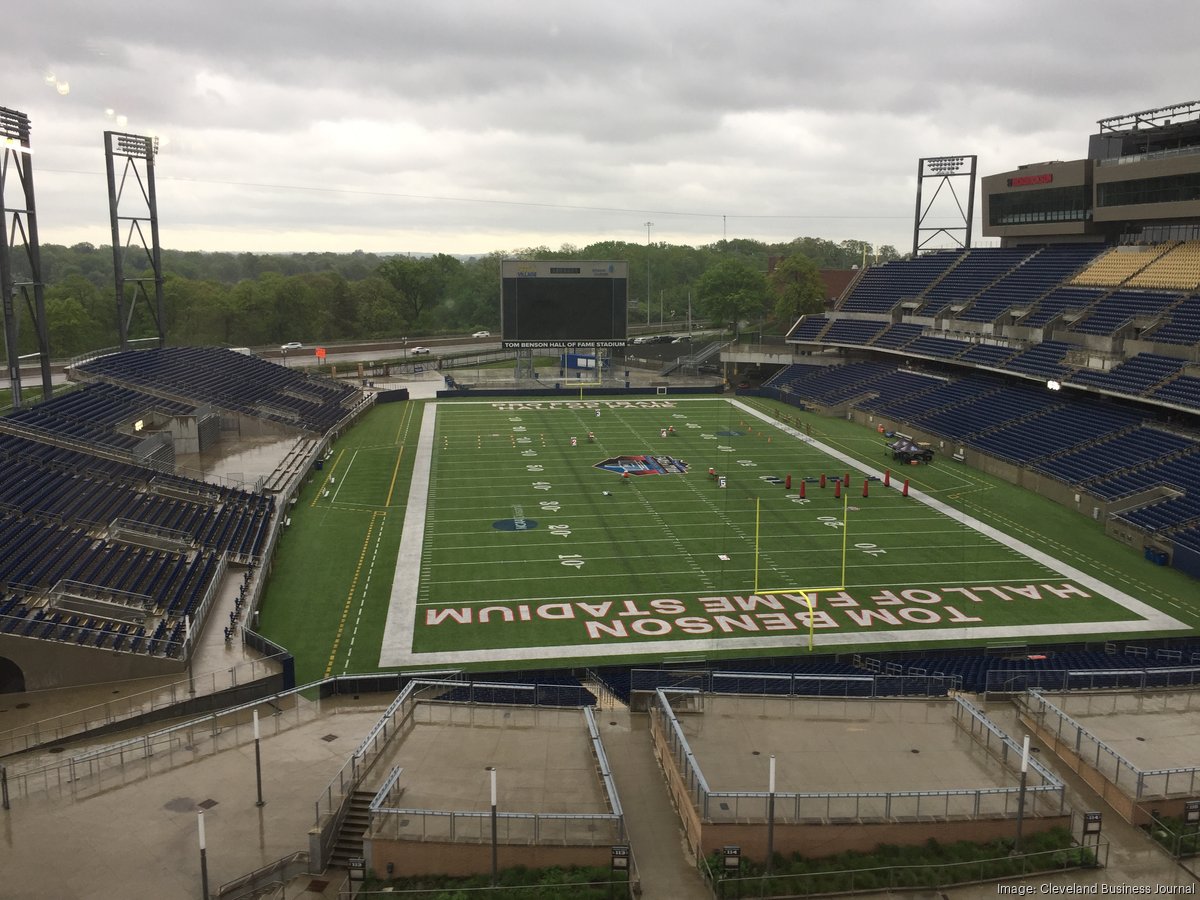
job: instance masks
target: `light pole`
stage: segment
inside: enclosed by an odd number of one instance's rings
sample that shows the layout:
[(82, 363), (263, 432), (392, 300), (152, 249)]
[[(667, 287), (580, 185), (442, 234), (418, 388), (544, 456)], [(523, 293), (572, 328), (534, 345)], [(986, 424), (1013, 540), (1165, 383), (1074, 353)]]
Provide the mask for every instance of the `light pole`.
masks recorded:
[(253, 731), (255, 751), (256, 782), (257, 788), (257, 797), (256, 806), (261, 807), (265, 805), (263, 798), (262, 787), (262, 776), (260, 746), (260, 731), (258, 713), (257, 708), (253, 712)]
[(491, 837), (491, 879), (493, 888), (498, 885), (497, 819), (497, 798), (496, 767), (489, 767), (490, 779)]
[(645, 300), (647, 308), (647, 325), (651, 325), (650, 314), (651, 297), (650, 292), (650, 255), (649, 250), (651, 243), (651, 229), (655, 223), (648, 221), (644, 223), (647, 230), (647, 250), (646, 273), (646, 289)]
[(198, 832), (200, 856), (202, 887), (202, 897), (206, 900), (209, 898), (205, 831), (203, 810), (198, 810)]
[(775, 807), (776, 757), (772, 753), (769, 758), (768, 810), (767, 850), (765, 866), (765, 872), (768, 877), (772, 874), (772, 864), (774, 848), (774, 813)]
[(1017, 854), (1021, 852), (1022, 831), (1027, 781), (1027, 776), (1030, 748), (1030, 736), (1025, 734), (1021, 759), (1020, 780), (1020, 785), (1017, 814), (1016, 831), (1013, 853)]

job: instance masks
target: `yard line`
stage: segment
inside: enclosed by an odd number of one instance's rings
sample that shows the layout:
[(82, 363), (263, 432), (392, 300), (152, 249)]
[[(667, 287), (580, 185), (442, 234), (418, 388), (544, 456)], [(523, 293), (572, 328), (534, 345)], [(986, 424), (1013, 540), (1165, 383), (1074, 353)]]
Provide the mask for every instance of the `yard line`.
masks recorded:
[[(359, 451), (356, 449), (352, 455), (344, 473), (342, 473), (342, 481), (337, 486), (331, 499), (331, 503), (336, 503), (339, 493), (347, 478)], [(330, 478), (333, 477), (331, 472)]]

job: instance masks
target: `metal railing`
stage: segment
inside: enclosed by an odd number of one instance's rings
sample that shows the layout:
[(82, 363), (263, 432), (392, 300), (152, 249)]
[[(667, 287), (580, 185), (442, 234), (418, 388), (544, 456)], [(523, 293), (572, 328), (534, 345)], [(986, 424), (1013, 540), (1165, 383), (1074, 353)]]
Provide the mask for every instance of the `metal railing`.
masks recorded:
[(277, 673), (279, 664), (275, 656), (262, 659), (249, 660), (228, 668), (195, 674), (126, 696), (0, 732), (0, 757), (21, 753), (42, 745), (61, 741), (101, 727), (111, 726), (175, 706), (194, 697), (217, 693)]
[(253, 742), (252, 711), (264, 707), (266, 715), (260, 718), (266, 737), (312, 721), (323, 715), (320, 701), (308, 701), (300, 693), (316, 686), (309, 685), (194, 718), (186, 722), (99, 747), (47, 763), (44, 754), (6, 766), (9, 788), (13, 798), (21, 800), (47, 795), (74, 800), (83, 800), (129, 782), (154, 775)]
[(985, 693), (1020, 693), (1034, 689), (1044, 692), (1104, 690), (1117, 689), (1143, 691), (1150, 689), (1200, 686), (1200, 666), (1175, 666), (1071, 670), (1051, 669), (1013, 669), (988, 671), (985, 685)]
[[(1064, 710), (1043, 696), (1039, 691), (1031, 689), (1016, 700), (1020, 712), (1036, 722), (1039, 728), (1054, 735), (1059, 744), (1071, 747), (1075, 755), (1127, 795), (1137, 799), (1186, 795), (1195, 795), (1200, 788), (1200, 766), (1176, 767), (1142, 770), (1074, 719)], [(1146, 704), (1154, 699), (1128, 694), (1111, 694), (1073, 695), (1074, 700), (1087, 704), (1089, 713), (1093, 712), (1092, 703), (1101, 704), (1099, 711), (1110, 715), (1117, 712), (1173, 712), (1169, 705), (1174, 699), (1189, 709), (1194, 701), (1189, 695), (1161, 694), (1162, 710), (1147, 709)], [(1118, 704), (1122, 696), (1137, 707), (1121, 710)]]
[[(774, 792), (775, 815), (797, 821), (876, 820), (900, 820), (925, 816), (978, 818), (1016, 815), (1020, 798), (1020, 787), (1009, 787), (903, 791), (805, 792)], [(671, 704), (671, 697), (697, 699), (700, 692), (689, 689), (659, 689), (650, 711), (664, 727), (665, 740), (690, 797), (703, 819), (712, 822), (766, 819), (772, 795), (766, 791), (714, 791), (709, 786)], [(1044, 783), (1027, 788), (1026, 810), (1029, 815), (1059, 815), (1065, 807), (1064, 785), (1036, 761), (1033, 766)], [(1011, 767), (1013, 751), (1019, 764), (1021, 749), (973, 707), (960, 701), (955, 715), (967, 714), (969, 727), (982, 731), (977, 737), (986, 748), (992, 741), (992, 752)]]
[(214, 894), (220, 900), (240, 900), (261, 894), (278, 886), (285, 885), (290, 879), (309, 872), (309, 857), (307, 851), (298, 851), (220, 886)]
[(1006, 856), (983, 860), (931, 863), (809, 873), (724, 877), (714, 873), (705, 859), (700, 872), (717, 898), (753, 897), (758, 898), (792, 898), (800, 896), (827, 896), (872, 891), (909, 891), (917, 889), (937, 889), (983, 882), (1008, 880), (1085, 868), (1101, 868), (1107, 866), (1110, 844), (1105, 838), (1097, 845)]
[[(597, 846), (623, 842), (626, 838), (623, 813), (592, 710), (586, 706), (581, 708), (609, 809), (607, 813), (526, 813), (497, 811), (497, 841), (504, 843), (543, 843)], [(491, 811), (432, 809), (398, 805), (403, 793), (402, 768), (395, 766), (381, 784), (369, 806), (374, 834), (396, 839), (483, 842), (491, 840)], [(335, 803), (339, 798), (347, 798), (364, 778), (367, 755), (377, 759), (391, 733), (413, 716), (417, 705), (423, 701), (438, 704), (437, 694), (449, 689), (458, 694), (465, 686), (459, 682), (413, 681), (384, 714), (338, 777), (330, 784), (318, 802), (318, 826), (323, 833), (345, 807), (344, 801)], [(491, 685), (490, 689), (509, 689), (517, 697), (534, 697), (533, 685)]]
[(866, 698), (912, 696), (940, 697), (962, 688), (961, 676), (948, 676), (940, 673), (920, 674), (868, 674), (746, 673), (715, 671), (704, 669), (634, 669), (631, 673), (631, 691), (653, 691), (659, 688), (673, 689), (684, 688), (713, 693), (807, 697)]
[(610, 810), (613, 815), (617, 817), (619, 828), (619, 840), (624, 838), (624, 828), (623, 811), (615, 784), (595, 719), (594, 714), (590, 708), (584, 706), (583, 711), (585, 720), (602, 783), (605, 790)]

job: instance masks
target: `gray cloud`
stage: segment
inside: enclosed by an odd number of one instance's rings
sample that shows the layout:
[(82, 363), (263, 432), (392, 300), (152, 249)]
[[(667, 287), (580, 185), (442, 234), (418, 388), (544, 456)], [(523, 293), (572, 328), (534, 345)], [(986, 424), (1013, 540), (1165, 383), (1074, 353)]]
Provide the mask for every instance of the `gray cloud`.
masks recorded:
[[(916, 158), (944, 153), (978, 153), (983, 174), (1042, 159), (1077, 158), (1098, 118), (1190, 99), (1195, 4), (1168, 0), (1145, 10), (1108, 0), (1085, 4), (764, 0), (577, 4), (554, 2), (292, 2), (169, 4), (130, 0), (115, 6), (77, 0), (49, 0), (6, 22), (11, 57), (0, 104), (28, 112), (34, 123), (41, 234), (45, 242), (108, 241), (101, 133), (105, 128), (164, 136), (158, 171), (163, 243), (206, 249), (340, 249), (481, 251), (608, 239), (645, 240), (645, 220), (656, 221), (654, 239), (694, 243), (741, 236), (784, 240), (803, 235), (906, 245), (910, 232)], [(65, 97), (46, 78), (50, 74), (71, 86)]]

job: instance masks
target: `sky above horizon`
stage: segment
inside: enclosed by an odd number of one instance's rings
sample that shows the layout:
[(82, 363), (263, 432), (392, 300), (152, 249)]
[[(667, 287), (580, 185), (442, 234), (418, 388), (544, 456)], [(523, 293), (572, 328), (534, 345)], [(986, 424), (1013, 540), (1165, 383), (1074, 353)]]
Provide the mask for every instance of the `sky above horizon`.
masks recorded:
[[(0, 105), (29, 115), (41, 242), (111, 244), (103, 143), (104, 130), (158, 136), (156, 180), (161, 245), (171, 249), (271, 252), (337, 251), (481, 253), (612, 240), (700, 245), (734, 237), (776, 242), (805, 236), (911, 248), (918, 158), (977, 153), (980, 176), (1039, 161), (1081, 158), (1098, 119), (1190, 101), (1200, 6), (1188, 2), (982, 3), (761, 0), (578, 4), (530, 0), (512, 6), (479, 0), (257, 3), (48, 0), (9, 16)], [(943, 195), (929, 220), (953, 224), (954, 212)]]

